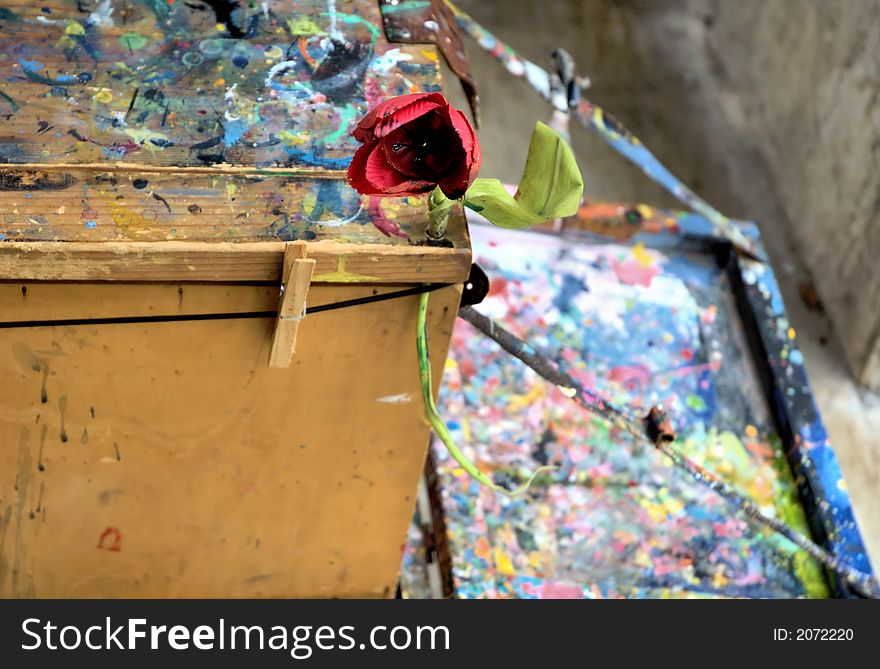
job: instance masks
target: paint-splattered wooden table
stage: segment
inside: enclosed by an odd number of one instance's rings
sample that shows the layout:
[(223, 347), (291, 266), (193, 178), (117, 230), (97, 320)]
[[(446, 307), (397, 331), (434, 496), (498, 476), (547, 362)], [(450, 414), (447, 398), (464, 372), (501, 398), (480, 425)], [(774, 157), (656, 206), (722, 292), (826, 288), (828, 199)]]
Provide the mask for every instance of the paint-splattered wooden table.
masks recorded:
[(420, 414), (415, 332), (417, 296), (304, 316), (289, 369), (268, 367), (284, 260), (293, 247), (315, 261), (311, 282), (296, 285), (310, 308), (433, 282), (448, 284), (431, 299), (430, 322), (435, 379), (439, 378), (471, 252), (463, 216), (451, 223), (449, 250), (423, 246), (425, 207), (423, 200), (361, 198), (346, 185), (344, 170), (355, 148), (349, 129), (368, 107), (389, 96), (440, 88), (437, 55), (433, 46), (389, 44), (374, 0), (318, 0), (259, 3), (92, 0), (1, 1), (0, 6), (0, 486), (0, 595), (55, 597), (150, 596), (384, 596), (394, 591), (403, 539), (429, 434)]

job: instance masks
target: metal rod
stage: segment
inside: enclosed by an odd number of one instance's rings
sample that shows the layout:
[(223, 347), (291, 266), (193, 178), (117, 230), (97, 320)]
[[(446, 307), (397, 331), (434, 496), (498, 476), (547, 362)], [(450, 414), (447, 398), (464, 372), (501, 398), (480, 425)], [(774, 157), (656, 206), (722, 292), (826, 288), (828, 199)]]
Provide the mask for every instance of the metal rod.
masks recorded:
[(509, 73), (528, 82), (542, 97), (560, 111), (574, 115), (582, 125), (597, 134), (606, 144), (629, 160), (651, 179), (692, 210), (706, 218), (720, 234), (753, 259), (763, 260), (750, 239), (728, 218), (695, 193), (673, 174), (618, 120), (599, 106), (581, 96), (576, 106), (570, 110), (562, 96), (554, 96), (548, 72), (535, 63), (521, 57), (509, 46), (479, 24), (474, 19), (451, 2), (446, 0), (460, 27), (484, 50), (502, 64)]

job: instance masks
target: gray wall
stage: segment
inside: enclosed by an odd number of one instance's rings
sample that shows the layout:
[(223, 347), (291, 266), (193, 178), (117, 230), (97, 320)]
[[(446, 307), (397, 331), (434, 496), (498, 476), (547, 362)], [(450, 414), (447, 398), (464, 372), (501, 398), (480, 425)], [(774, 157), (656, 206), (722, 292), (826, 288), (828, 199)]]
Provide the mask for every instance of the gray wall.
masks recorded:
[[(880, 388), (880, 121), (880, 0), (459, 0), (459, 5), (526, 56), (546, 66), (549, 52), (561, 45), (571, 50), (594, 84), (587, 95), (623, 120), (677, 175), (726, 214), (758, 221), (789, 303), (816, 288), (856, 378)], [(490, 59), (468, 44), (484, 103), (484, 175), (517, 180), (533, 120), (546, 117), (546, 106), (521, 83), (505, 77)], [(574, 131), (574, 143), (591, 197), (642, 201), (673, 206), (677, 203), (586, 132)]]

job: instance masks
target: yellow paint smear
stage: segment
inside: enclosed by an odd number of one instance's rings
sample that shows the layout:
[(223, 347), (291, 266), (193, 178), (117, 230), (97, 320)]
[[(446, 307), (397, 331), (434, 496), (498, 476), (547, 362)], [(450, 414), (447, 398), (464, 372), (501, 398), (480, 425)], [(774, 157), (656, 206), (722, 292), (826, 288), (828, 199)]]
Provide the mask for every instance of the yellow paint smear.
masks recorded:
[(122, 205), (116, 204), (112, 210), (111, 216), (118, 229), (124, 233), (129, 238), (136, 239), (141, 236), (150, 234), (153, 224), (138, 213), (132, 212)]
[(640, 265), (647, 267), (651, 266), (653, 263), (653, 259), (649, 253), (645, 249), (645, 244), (640, 242), (634, 246), (632, 252), (635, 259)]
[(494, 560), (497, 571), (503, 575), (508, 576), (514, 576), (516, 572), (509, 556), (499, 547), (495, 547), (494, 552)]
[(322, 274), (314, 276), (312, 282), (337, 283), (351, 283), (379, 281), (378, 277), (364, 275), (353, 273), (346, 271), (346, 264), (347, 260), (346, 256), (340, 256), (338, 260), (336, 272)]

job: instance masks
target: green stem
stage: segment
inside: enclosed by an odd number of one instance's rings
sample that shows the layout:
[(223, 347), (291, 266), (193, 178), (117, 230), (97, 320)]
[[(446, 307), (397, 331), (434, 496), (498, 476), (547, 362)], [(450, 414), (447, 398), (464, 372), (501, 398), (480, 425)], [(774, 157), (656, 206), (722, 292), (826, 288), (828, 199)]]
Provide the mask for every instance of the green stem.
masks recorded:
[(443, 194), (438, 185), (432, 193), (428, 200), (429, 218), (428, 224), (426, 232), (428, 237), (433, 240), (438, 241), (444, 239), (449, 218), (452, 212), (455, 201), (448, 198)]
[(485, 486), (495, 491), (511, 496), (521, 494), (527, 490), (536, 476), (544, 471), (555, 470), (555, 466), (543, 466), (534, 471), (524, 484), (511, 492), (496, 483), (476, 467), (457, 447), (443, 420), (439, 416), (433, 396), (433, 387), (428, 348), (426, 325), (429, 294), (424, 292), (420, 297), (420, 302), (417, 323), (417, 347), (421, 385), (424, 404), (427, 417), (432, 428), (457, 463), (472, 477)]

